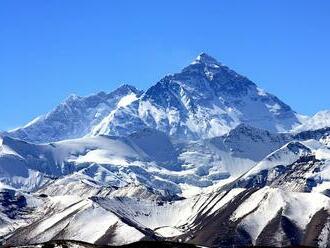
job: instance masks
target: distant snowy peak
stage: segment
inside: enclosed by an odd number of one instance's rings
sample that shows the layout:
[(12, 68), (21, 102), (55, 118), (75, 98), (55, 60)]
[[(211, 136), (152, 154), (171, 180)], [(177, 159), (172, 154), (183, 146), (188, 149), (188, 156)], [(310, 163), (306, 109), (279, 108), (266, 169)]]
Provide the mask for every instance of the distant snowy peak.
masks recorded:
[(325, 110), (317, 113), (313, 116), (309, 118), (306, 118), (301, 125), (297, 126), (294, 130), (295, 132), (299, 132), (311, 130), (316, 130), (324, 128), (330, 127), (330, 110)]
[(139, 97), (143, 93), (134, 87), (129, 85), (124, 84), (110, 93), (100, 92), (96, 94), (84, 97), (73, 95), (70, 96), (53, 110), (45, 115), (38, 117), (23, 127), (8, 132), (10, 136), (27, 141), (38, 143), (44, 143), (68, 139), (81, 137), (89, 133), (91, 129), (106, 117), (115, 109), (119, 107), (124, 107)]
[[(107, 94), (106, 93), (104, 94), (108, 96), (108, 98), (110, 98), (114, 97), (118, 95), (118, 96), (122, 96), (130, 94), (142, 95), (143, 91), (139, 90), (135, 87), (131, 85), (126, 84), (122, 84), (122, 85), (113, 91)], [(102, 94), (102, 92), (98, 93), (101, 94)]]

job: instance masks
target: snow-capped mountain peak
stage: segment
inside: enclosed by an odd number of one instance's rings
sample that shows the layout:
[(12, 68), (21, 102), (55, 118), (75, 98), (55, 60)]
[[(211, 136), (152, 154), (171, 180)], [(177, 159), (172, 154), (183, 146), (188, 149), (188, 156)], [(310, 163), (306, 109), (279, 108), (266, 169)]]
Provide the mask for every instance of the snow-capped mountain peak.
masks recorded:
[(196, 58), (191, 64), (204, 64), (210, 66), (221, 66), (221, 63), (219, 62), (214, 58), (204, 52), (203, 52), (199, 54)]
[[(195, 60), (189, 65), (183, 69), (181, 73), (190, 74), (194, 75), (195, 74), (199, 74), (202, 76), (206, 77), (207, 80), (215, 82), (222, 78), (223, 83), (231, 83), (240, 79), (242, 84), (249, 84), (253, 83), (243, 76), (237, 73), (218, 61), (213, 57), (205, 53), (201, 53), (201, 54), (197, 56)], [(217, 75), (217, 77), (214, 76)]]
[[(94, 129), (93, 134), (105, 134), (124, 135), (147, 127), (157, 129), (171, 135), (182, 138), (208, 138), (222, 135), (228, 132), (239, 124), (244, 123), (254, 127), (265, 129), (273, 132), (280, 131), (287, 131), (300, 123), (296, 114), (291, 108), (276, 97), (257, 87), (252, 81), (223, 65), (207, 54), (201, 53), (193, 63), (184, 68), (181, 72), (166, 76), (147, 90), (139, 100), (115, 112), (104, 121), (99, 129)], [(130, 120), (130, 122), (123, 125), (123, 120)]]

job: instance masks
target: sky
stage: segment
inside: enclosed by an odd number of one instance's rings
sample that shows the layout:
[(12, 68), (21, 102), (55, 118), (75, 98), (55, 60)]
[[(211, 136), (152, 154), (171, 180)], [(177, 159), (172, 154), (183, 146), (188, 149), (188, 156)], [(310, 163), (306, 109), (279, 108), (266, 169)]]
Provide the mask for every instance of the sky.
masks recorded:
[(330, 1), (326, 0), (225, 0), (168, 0), (164, 1), (130, 0), (46, 0), (0, 0), (0, 130), (7, 130), (23, 125), (38, 115), (48, 112), (71, 94), (87, 95), (101, 91), (109, 92), (125, 82), (145, 90), (167, 74), (177, 72), (190, 63), (200, 52), (206, 52), (239, 73), (246, 76), (268, 92), (273, 93), (299, 113), (311, 115), (320, 110), (330, 108)]

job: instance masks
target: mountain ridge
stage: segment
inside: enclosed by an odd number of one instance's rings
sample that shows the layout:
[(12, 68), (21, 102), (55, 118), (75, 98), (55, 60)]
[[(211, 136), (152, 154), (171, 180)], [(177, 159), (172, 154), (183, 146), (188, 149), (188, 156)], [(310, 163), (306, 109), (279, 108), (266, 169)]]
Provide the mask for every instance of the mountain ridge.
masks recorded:
[(23, 127), (6, 132), (10, 136), (24, 140), (37, 143), (44, 143), (66, 139), (73, 138), (78, 138), (83, 136), (90, 132), (93, 126), (114, 110), (120, 102), (125, 96), (134, 95), (138, 96), (143, 93), (132, 86), (125, 84), (109, 93), (101, 92), (84, 97), (72, 95), (65, 99), (62, 103), (46, 114), (38, 117)]
[(134, 86), (124, 85), (109, 93), (102, 92), (86, 97), (70, 97), (51, 112), (34, 120), (26, 126), (7, 132), (11, 136), (25, 140), (39, 143), (48, 142), (71, 138), (77, 138), (87, 135), (96, 135), (105, 134), (125, 136), (144, 128), (154, 128), (173, 136), (192, 139), (207, 138), (223, 135), (241, 123), (245, 123), (260, 128), (269, 130), (273, 132), (282, 131), (289, 131), (300, 124), (299, 116), (287, 105), (274, 96), (258, 88), (252, 81), (223, 65), (214, 58), (202, 52), (191, 64), (183, 68), (181, 72), (166, 76), (144, 92), (137, 90)]

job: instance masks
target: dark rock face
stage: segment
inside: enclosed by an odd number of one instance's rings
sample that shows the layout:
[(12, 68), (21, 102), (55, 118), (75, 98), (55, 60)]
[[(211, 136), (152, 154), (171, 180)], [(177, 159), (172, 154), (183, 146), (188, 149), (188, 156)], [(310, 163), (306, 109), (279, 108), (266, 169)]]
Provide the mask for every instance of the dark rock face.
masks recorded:
[[(236, 196), (231, 202), (212, 214), (208, 212), (202, 213), (197, 217), (193, 225), (194, 227), (188, 232), (182, 236), (177, 237), (182, 240), (189, 240), (189, 243), (211, 247), (221, 247), (244, 246), (248, 246), (252, 245), (251, 239), (248, 233), (243, 229), (239, 227), (239, 220), (233, 222), (230, 218), (234, 211), (238, 208), (240, 204), (252, 194), (257, 190), (255, 189), (251, 189), (243, 192)], [(220, 201), (226, 194), (218, 200)]]
[(313, 139), (317, 140), (321, 139), (321, 138), (329, 135), (330, 133), (330, 127), (328, 127), (324, 128), (315, 130), (311, 130), (300, 132), (294, 135), (293, 136), (294, 139), (301, 140), (306, 140)]
[[(303, 245), (307, 246), (316, 247), (320, 244), (317, 243), (321, 240), (319, 238), (324, 227), (329, 221), (329, 214), (326, 210), (322, 209), (323, 210), (318, 211), (312, 218), (306, 229), (304, 238), (302, 242)], [(327, 241), (325, 242), (329, 244), (329, 240), (325, 240)]]
[(27, 206), (26, 198), (22, 195), (18, 194), (16, 194), (17, 192), (13, 190), (2, 190), (0, 193), (0, 202), (2, 210), (2, 213), (6, 214), (9, 218), (13, 219), (17, 218), (17, 214), (18, 216), (22, 210)]

